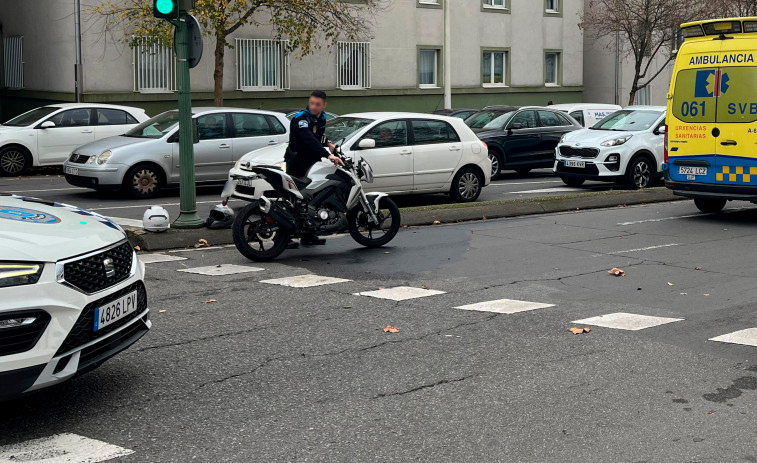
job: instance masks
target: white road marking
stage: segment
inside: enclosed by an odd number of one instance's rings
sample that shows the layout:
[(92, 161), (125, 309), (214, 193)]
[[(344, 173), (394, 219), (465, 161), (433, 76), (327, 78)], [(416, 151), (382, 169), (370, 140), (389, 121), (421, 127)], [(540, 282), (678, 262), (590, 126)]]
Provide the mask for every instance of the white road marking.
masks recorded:
[(266, 280), (262, 280), (261, 283), (273, 284), (298, 288), (302, 288), (311, 287), (348, 282), (353, 280), (309, 274), (307, 275), (301, 275), (297, 276)]
[(245, 266), (230, 264), (218, 265), (177, 270), (181, 272), (212, 276), (221, 276), (245, 273), (264, 271), (264, 268)]
[(355, 293), (355, 295), (365, 296), (396, 301), (402, 301), (416, 298), (425, 297), (442, 294), (446, 293), (443, 291), (433, 290), (414, 287), (405, 287), (402, 286), (398, 287), (388, 288), (372, 291)]
[(633, 252), (637, 252), (657, 249), (676, 246), (680, 245), (677, 243), (669, 243), (671, 244), (666, 244), (650, 246), (641, 248), (631, 249), (623, 251), (617, 251), (611, 252), (608, 254), (623, 254)]
[(10, 193), (15, 194), (22, 193), (20, 194), (33, 193), (45, 192), (62, 191), (69, 191), (78, 190), (85, 191), (88, 189), (80, 188), (73, 187), (71, 188), (62, 188), (50, 189), (28, 190), (18, 190), (2, 191), (5, 193)]
[(93, 439), (70, 433), (65, 433), (0, 447), (0, 463), (96, 463), (132, 454), (134, 451)]
[(680, 219), (696, 217), (704, 215), (705, 214), (694, 214), (679, 216), (667, 217), (641, 220), (617, 223), (616, 225), (622, 226), (658, 222), (672, 220), (676, 220)]
[(757, 328), (750, 328), (719, 336), (710, 339), (710, 341), (745, 345), (757, 347)]
[(547, 304), (534, 302), (505, 299), (500, 299), (455, 307), (456, 309), (499, 313), (504, 314), (511, 314), (545, 308), (554, 307), (554, 304)]
[(121, 226), (129, 227), (134, 228), (143, 228), (143, 220), (125, 218), (117, 217), (107, 217), (112, 221)]
[(544, 193), (577, 192), (588, 192), (594, 190), (589, 190), (580, 188), (568, 187), (558, 187), (554, 188), (550, 188), (530, 190), (519, 191), (507, 192), (509, 194), (535, 194)]
[[(141, 204), (124, 206), (115, 206), (92, 208), (86, 208), (84, 209), (92, 211), (109, 210), (123, 209), (138, 208), (142, 208), (146, 209), (149, 207), (145, 202)], [(220, 196), (218, 200), (208, 201), (197, 201), (196, 205), (197, 204), (221, 204)], [(181, 204), (177, 202), (178, 203), (173, 203), (151, 204), (150, 206), (178, 206)]]
[(573, 321), (570, 323), (581, 324), (585, 324), (616, 329), (636, 331), (669, 323), (681, 321), (685, 319), (675, 318), (659, 317), (625, 313), (614, 313)]
[(489, 186), (494, 186), (498, 187), (501, 186), (522, 185), (539, 184), (543, 184), (564, 183), (560, 180), (556, 180), (558, 181), (544, 181), (522, 182), (510, 182), (492, 183), (491, 182)]
[(228, 245), (218, 245), (206, 247), (202, 247), (194, 248), (183, 249), (169, 250), (168, 253), (191, 252), (214, 250), (217, 250), (236, 246), (233, 244)]
[(179, 256), (175, 256), (159, 253), (151, 253), (147, 254), (139, 254), (138, 256), (141, 261), (146, 264), (166, 262), (175, 261), (186, 260), (187, 258)]

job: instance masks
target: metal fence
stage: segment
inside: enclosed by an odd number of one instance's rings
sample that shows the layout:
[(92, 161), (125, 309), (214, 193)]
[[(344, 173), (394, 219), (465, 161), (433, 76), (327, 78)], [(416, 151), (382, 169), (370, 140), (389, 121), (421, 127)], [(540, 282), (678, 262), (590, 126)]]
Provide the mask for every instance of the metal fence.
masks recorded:
[(371, 87), (370, 42), (337, 42), (337, 87), (341, 89), (365, 89)]
[(251, 39), (237, 38), (235, 43), (237, 76), (237, 90), (246, 91), (281, 90), (290, 88), (289, 73), (289, 58), (286, 48), (287, 42), (269, 39)]
[(24, 66), (23, 55), (23, 36), (11, 36), (3, 38), (3, 42), (4, 86), (13, 89), (20, 89), (24, 87), (23, 64)]
[(135, 37), (133, 48), (134, 91), (144, 93), (163, 93), (176, 91), (176, 57), (173, 49), (163, 45), (160, 39), (156, 41), (148, 37)]

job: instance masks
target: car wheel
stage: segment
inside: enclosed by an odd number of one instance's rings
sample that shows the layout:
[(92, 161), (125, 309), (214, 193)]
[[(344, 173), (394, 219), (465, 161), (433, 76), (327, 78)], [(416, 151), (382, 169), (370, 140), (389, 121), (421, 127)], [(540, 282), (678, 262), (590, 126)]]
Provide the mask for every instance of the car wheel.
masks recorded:
[(17, 176), (26, 172), (31, 166), (30, 158), (27, 151), (22, 148), (16, 147), (8, 147), (0, 150), (0, 176)]
[(625, 186), (630, 189), (640, 189), (649, 187), (655, 175), (654, 168), (648, 158), (644, 156), (641, 156), (632, 161), (628, 166), (626, 173)]
[(584, 184), (585, 180), (580, 178), (565, 177), (561, 177), (561, 179), (565, 185), (573, 187), (578, 187)]
[(501, 156), (497, 153), (489, 150), (488, 156), (491, 161), (491, 167), (492, 165), (491, 174), (491, 180), (498, 178), (501, 173), (502, 167), (502, 160)]
[(722, 211), (728, 201), (724, 199), (695, 198), (694, 202), (696, 206), (701, 212), (706, 213), (717, 213)]
[(458, 202), (474, 202), (480, 195), (483, 187), (484, 181), (480, 172), (472, 168), (468, 167), (460, 170), (453, 179), (450, 194), (453, 201)]
[(154, 197), (163, 186), (163, 175), (159, 168), (149, 165), (137, 165), (129, 170), (124, 179), (124, 189), (129, 196), (139, 199), (148, 199)]
[(515, 169), (516, 173), (523, 176), (529, 174), (532, 169), (528, 168), (518, 168), (520, 169)]

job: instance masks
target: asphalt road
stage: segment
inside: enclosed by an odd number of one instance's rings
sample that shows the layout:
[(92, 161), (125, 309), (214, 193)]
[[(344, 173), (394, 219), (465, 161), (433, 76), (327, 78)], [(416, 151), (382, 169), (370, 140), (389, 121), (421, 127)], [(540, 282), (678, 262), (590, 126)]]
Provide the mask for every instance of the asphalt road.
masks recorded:
[[(152, 200), (134, 200), (118, 193), (100, 192), (68, 185), (59, 168), (47, 168), (35, 171), (33, 175), (17, 178), (0, 178), (0, 192), (32, 196), (71, 204), (96, 211), (106, 216), (130, 220), (141, 220), (144, 211), (151, 205), (160, 205), (166, 208), (173, 219), (179, 214), (179, 188), (167, 190)], [(539, 169), (525, 176), (521, 176), (514, 173), (507, 173), (484, 189), (479, 201), (550, 195), (587, 191), (608, 190), (617, 186), (596, 182), (587, 182), (583, 188), (569, 188), (548, 169)], [(220, 202), (221, 185), (199, 187), (197, 192), (198, 212), (202, 218), (207, 217), (210, 207)], [(404, 207), (451, 203), (449, 195), (435, 194), (431, 195), (401, 196), (395, 198), (399, 205)], [(240, 201), (232, 201), (232, 208), (244, 203)]]
[[(757, 347), (712, 341), (714, 337), (757, 327), (757, 287), (753, 251), (756, 241), (757, 207), (731, 208), (724, 215), (700, 215), (689, 201), (663, 204), (403, 229), (388, 248), (373, 250), (361, 249), (348, 237), (334, 237), (326, 246), (288, 251), (277, 262), (261, 265), (246, 261), (232, 247), (170, 253), (186, 260), (148, 264), (147, 282), (154, 329), (136, 345), (93, 372), (52, 389), (0, 407), (0, 462), (6, 446), (62, 433), (72, 433), (133, 451), (122, 462), (307, 462), (492, 462), (757, 462), (755, 439), (757, 400)], [(445, 292), (399, 302), (354, 294), (401, 286)], [(308, 274), (351, 280), (297, 289), (263, 281)], [(177, 270), (222, 264), (261, 267), (260, 271), (220, 277), (186, 273)], [(542, 304), (508, 303), (503, 313), (455, 309), (460, 306), (502, 299)], [(575, 321), (624, 312), (616, 328), (599, 326), (613, 319)], [(613, 266), (625, 270), (625, 278), (607, 274)], [(588, 333), (573, 335), (570, 327), (591, 327)], [(399, 328), (397, 333), (382, 332), (386, 324)]]

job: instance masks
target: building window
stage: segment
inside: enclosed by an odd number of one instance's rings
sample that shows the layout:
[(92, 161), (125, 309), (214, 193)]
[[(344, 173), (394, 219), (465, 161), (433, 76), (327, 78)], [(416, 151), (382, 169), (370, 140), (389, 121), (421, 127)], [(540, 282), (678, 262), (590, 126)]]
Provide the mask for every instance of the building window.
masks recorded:
[(508, 9), (509, 7), (509, 0), (483, 0), (483, 8), (504, 9)]
[(419, 86), (422, 88), (437, 88), (439, 84), (438, 76), (439, 72), (439, 49), (421, 49), (419, 52), (419, 61), (418, 65), (419, 71)]
[(443, 0), (418, 0), (416, 4), (420, 7), (441, 8), (441, 1)]
[(651, 103), (650, 90), (649, 86), (648, 86), (641, 89), (637, 90), (636, 97), (636, 104), (641, 105), (650, 105)]
[(560, 13), (560, 0), (545, 0), (545, 12), (551, 14), (556, 14)]
[(148, 37), (134, 37), (133, 48), (134, 91), (142, 93), (159, 93), (172, 92), (176, 90), (176, 80), (175, 65), (176, 59), (173, 49), (163, 45), (160, 40)]
[(507, 79), (508, 53), (507, 51), (484, 51), (482, 55), (482, 82), (483, 86), (506, 86), (508, 83)]
[(4, 68), (3, 83), (6, 88), (17, 89), (22, 89), (24, 85), (23, 72), (23, 36), (10, 36), (3, 38), (3, 60)]
[(371, 76), (370, 59), (370, 42), (338, 42), (337, 49), (338, 80), (337, 87), (341, 89), (365, 89), (370, 88), (371, 84), (370, 80)]
[(560, 68), (561, 64), (560, 62), (561, 54), (558, 52), (545, 52), (545, 59), (544, 69), (545, 81), (545, 85), (550, 86), (556, 86), (560, 85)]
[(288, 54), (286, 50), (286, 42), (272, 39), (252, 39), (236, 38), (235, 43), (237, 74), (237, 82), (236, 89), (243, 91), (271, 91), (289, 89), (289, 71)]

